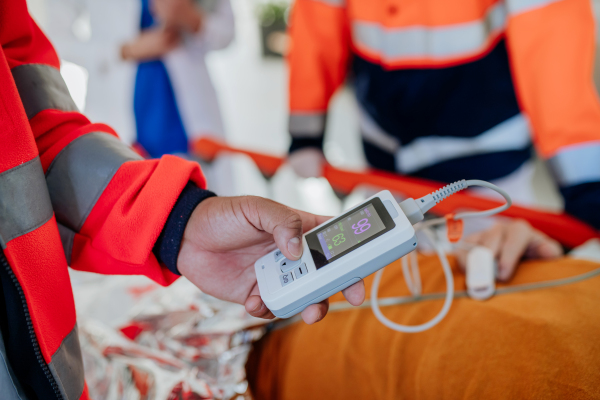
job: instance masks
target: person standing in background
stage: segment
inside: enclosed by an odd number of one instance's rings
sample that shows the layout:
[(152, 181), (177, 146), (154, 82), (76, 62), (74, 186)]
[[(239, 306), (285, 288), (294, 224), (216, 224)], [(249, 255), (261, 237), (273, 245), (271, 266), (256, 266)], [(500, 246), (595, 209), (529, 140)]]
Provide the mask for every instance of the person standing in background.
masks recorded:
[(289, 128), (292, 138), (288, 161), (300, 176), (318, 176), (325, 161), (322, 150), (327, 111), (332, 94), (345, 82), (348, 70), (352, 70), (354, 88), (360, 111), (360, 125), (365, 155), (371, 167), (447, 183), (472, 176), (494, 182), (507, 189), (516, 202), (532, 204), (533, 146), (547, 162), (563, 197), (566, 212), (600, 229), (600, 102), (592, 77), (595, 48), (595, 26), (590, 0), (297, 0), (292, 8), (290, 28), (292, 44), (289, 56), (290, 74), (290, 113)]
[(224, 131), (216, 93), (211, 81), (205, 60), (208, 51), (226, 48), (234, 38), (234, 18), (229, 0), (142, 0), (141, 31), (139, 36), (121, 47), (122, 59), (139, 62), (135, 85), (134, 106), (137, 134), (137, 143), (153, 158), (166, 154), (184, 154), (188, 152), (190, 143), (202, 136), (209, 135), (223, 137)]
[[(563, 197), (566, 212), (600, 229), (600, 103), (592, 77), (595, 47), (594, 17), (588, 0), (295, 0), (291, 14), (290, 33), (292, 45), (289, 56), (290, 74), (290, 108), (289, 131), (292, 138), (288, 161), (299, 176), (321, 176), (325, 159), (322, 149), (328, 107), (333, 94), (344, 83), (350, 69), (359, 109), (359, 118), (365, 156), (371, 167), (442, 182), (473, 178), (490, 181), (505, 189), (517, 203), (534, 204), (533, 181), (533, 146), (547, 162)], [(531, 253), (528, 243), (539, 244), (547, 240), (524, 221), (515, 220), (466, 237), (466, 241), (490, 248), (498, 261), (498, 279), (509, 280), (520, 258)], [(539, 255), (551, 257), (562, 253), (557, 243), (551, 243), (543, 250), (533, 250)]]

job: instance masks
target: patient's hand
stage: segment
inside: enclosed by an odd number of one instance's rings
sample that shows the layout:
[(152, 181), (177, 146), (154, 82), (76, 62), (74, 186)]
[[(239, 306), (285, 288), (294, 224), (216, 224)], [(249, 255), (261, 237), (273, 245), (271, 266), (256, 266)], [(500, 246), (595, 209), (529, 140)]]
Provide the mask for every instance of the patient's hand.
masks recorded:
[[(240, 197), (213, 197), (202, 201), (192, 214), (185, 231), (178, 259), (178, 267), (180, 272), (204, 292), (221, 299), (244, 304), (248, 313), (256, 317), (274, 318), (260, 297), (254, 269), (254, 262), (277, 247), (290, 259), (297, 259), (302, 255), (301, 234), (326, 221), (328, 217), (319, 216), (295, 210), (270, 200), (252, 196)], [(302, 312), (302, 317), (306, 323), (314, 323), (323, 318), (328, 311), (328, 302), (324, 301), (318, 304), (311, 305)], [(344, 295), (351, 304), (359, 305), (365, 300), (365, 284), (361, 281), (344, 290)]]
[(319, 177), (323, 175), (323, 170), (326, 163), (326, 159), (323, 153), (320, 149), (312, 148), (311, 147), (300, 149), (295, 151), (288, 156), (288, 162), (292, 167), (295, 173), (299, 176), (304, 178), (315, 177)]
[[(490, 229), (470, 235), (464, 240), (468, 243), (484, 246), (492, 250), (498, 263), (498, 280), (507, 281), (512, 277), (519, 262), (523, 257), (542, 259), (549, 259), (563, 256), (563, 250), (559, 243), (532, 227), (528, 222), (518, 219), (498, 223)], [(457, 254), (459, 265), (464, 272), (468, 249), (460, 249)]]

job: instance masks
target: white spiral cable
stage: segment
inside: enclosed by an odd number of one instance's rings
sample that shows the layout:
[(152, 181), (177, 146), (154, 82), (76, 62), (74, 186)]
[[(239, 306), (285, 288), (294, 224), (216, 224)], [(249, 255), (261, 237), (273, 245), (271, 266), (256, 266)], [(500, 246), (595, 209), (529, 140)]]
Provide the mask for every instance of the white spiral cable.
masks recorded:
[(441, 262), (446, 282), (447, 289), (444, 303), (440, 312), (432, 319), (424, 324), (411, 326), (403, 325), (392, 322), (388, 318), (384, 316), (379, 307), (378, 292), (379, 286), (384, 269), (377, 271), (371, 289), (371, 307), (374, 314), (380, 322), (389, 328), (400, 332), (413, 333), (418, 333), (430, 329), (442, 320), (447, 314), (451, 306), (454, 295), (454, 284), (453, 277), (450, 265), (444, 252), (435, 239), (433, 234), (429, 228), (423, 228), (424, 233), (432, 243)]

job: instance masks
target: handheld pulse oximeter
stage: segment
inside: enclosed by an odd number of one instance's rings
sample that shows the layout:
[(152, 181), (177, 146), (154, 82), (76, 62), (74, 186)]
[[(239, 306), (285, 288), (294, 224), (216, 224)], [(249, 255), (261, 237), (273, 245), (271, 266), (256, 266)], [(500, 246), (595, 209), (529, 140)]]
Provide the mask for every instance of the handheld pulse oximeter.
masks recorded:
[(311, 304), (317, 303), (346, 288), (409, 253), (417, 247), (415, 230), (392, 195), (389, 191), (381, 191), (347, 212), (311, 230), (303, 235), (303, 254), (301, 259), (295, 261), (287, 259), (278, 249), (259, 259), (254, 265), (261, 297), (266, 305), (277, 317), (288, 318), (302, 311)]

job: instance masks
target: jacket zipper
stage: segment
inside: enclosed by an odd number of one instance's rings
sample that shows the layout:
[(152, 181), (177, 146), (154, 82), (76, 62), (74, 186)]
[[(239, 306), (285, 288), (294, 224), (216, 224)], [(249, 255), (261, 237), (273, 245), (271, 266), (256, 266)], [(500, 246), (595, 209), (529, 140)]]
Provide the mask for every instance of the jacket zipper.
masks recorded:
[(57, 383), (42, 355), (32, 323), (26, 300), (21, 286), (6, 258), (3, 251), (0, 248), (0, 264), (6, 270), (17, 290), (19, 294), (28, 328), (30, 339), (33, 345), (34, 351), (39, 364), (52, 387), (58, 400), (64, 400)]

